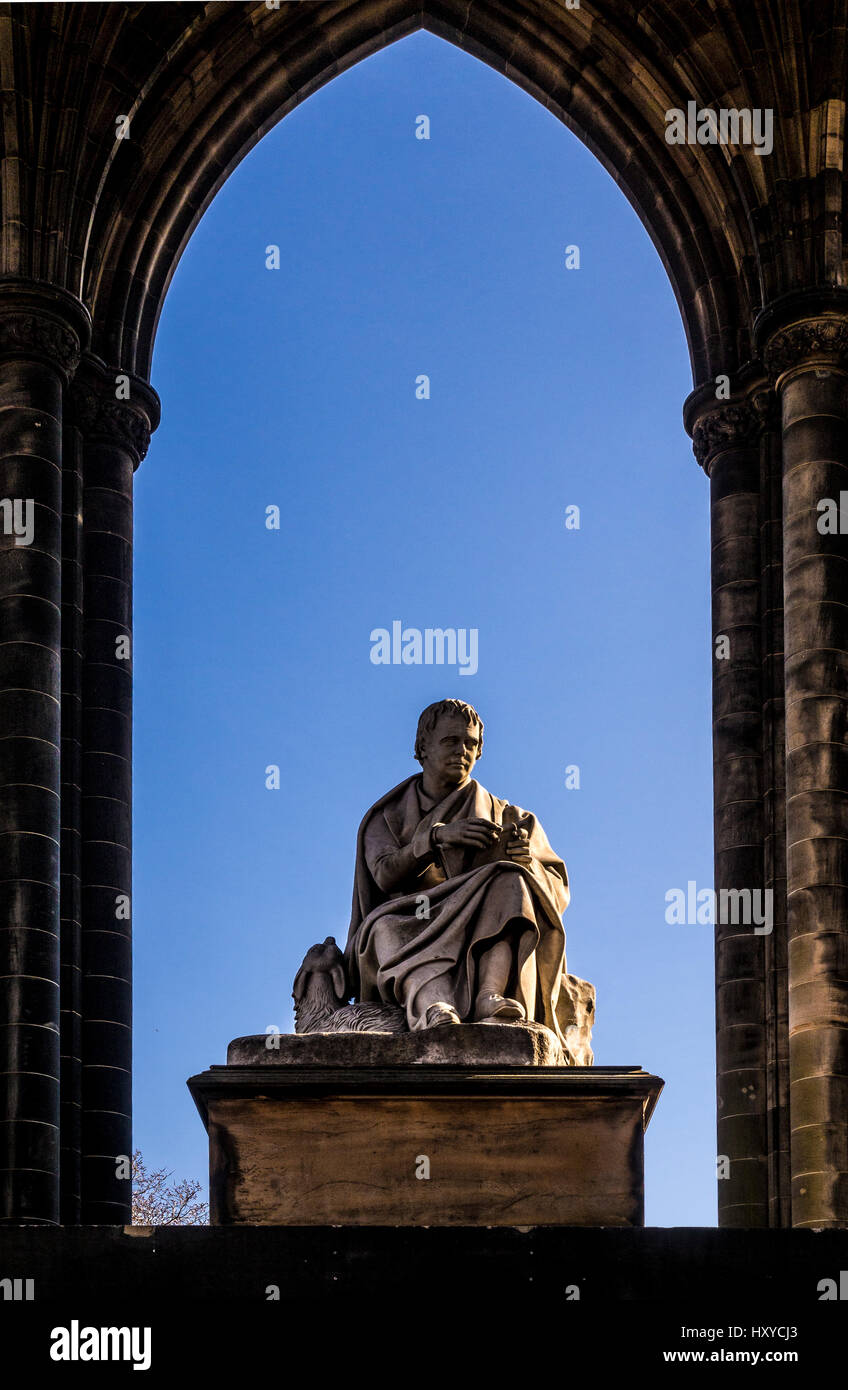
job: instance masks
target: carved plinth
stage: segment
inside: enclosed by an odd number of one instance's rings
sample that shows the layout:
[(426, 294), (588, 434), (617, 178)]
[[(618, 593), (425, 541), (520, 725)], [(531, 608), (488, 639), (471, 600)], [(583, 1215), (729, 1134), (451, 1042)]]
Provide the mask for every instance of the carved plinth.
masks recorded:
[(505, 1024), (475, 1023), (394, 1034), (376, 1032), (251, 1035), (233, 1040), (227, 1050), (227, 1065), (300, 1067), (304, 1066), (378, 1068), (431, 1065), (476, 1066), (565, 1066), (566, 1062), (562, 1048), (555, 1034), (543, 1024), (523, 1022)]
[[(278, 1050), (266, 1047), (266, 1037), (235, 1040), (227, 1066), (215, 1066), (187, 1083), (209, 1134), (211, 1224), (423, 1226), (643, 1225), (643, 1134), (664, 1082), (636, 1067), (581, 1067), (538, 1064), (532, 1057), (543, 1043), (525, 1028), (461, 1025), (397, 1037), (387, 1035), (283, 1037)], [(473, 1062), (397, 1060), (399, 1049), (457, 1049), (465, 1032)], [(340, 1058), (348, 1043), (354, 1058), (366, 1046), (369, 1064), (341, 1065)]]

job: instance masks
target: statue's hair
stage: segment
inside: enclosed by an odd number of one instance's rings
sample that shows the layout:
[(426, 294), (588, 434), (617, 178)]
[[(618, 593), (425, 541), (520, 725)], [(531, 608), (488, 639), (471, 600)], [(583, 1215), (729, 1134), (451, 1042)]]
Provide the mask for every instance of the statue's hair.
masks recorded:
[(417, 761), (422, 762), (421, 751), (422, 738), (433, 731), (440, 717), (444, 715), (458, 715), (464, 718), (467, 724), (479, 726), (480, 736), (480, 753), (483, 746), (483, 722), (476, 710), (470, 704), (451, 698), (439, 701), (428, 706), (421, 714), (418, 722), (414, 752), (414, 756)]

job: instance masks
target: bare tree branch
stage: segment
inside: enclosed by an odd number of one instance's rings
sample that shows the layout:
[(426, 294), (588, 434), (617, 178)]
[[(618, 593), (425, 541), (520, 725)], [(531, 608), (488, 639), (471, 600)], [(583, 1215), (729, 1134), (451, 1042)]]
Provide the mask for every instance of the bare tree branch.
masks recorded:
[(201, 1188), (200, 1181), (184, 1179), (168, 1184), (173, 1174), (164, 1169), (147, 1171), (140, 1150), (134, 1150), (132, 1157), (132, 1223), (136, 1225), (154, 1226), (171, 1225), (183, 1226), (208, 1224), (208, 1203), (196, 1200)]

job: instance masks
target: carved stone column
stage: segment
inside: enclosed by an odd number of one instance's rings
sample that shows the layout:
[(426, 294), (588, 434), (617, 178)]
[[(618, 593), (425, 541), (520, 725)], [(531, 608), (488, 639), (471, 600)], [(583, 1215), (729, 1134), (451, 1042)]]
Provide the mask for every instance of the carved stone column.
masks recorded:
[(782, 473), (781, 430), (776, 401), (772, 393), (767, 426), (761, 442), (761, 557), (764, 885), (772, 895), (773, 931), (763, 938), (765, 968), (767, 1100), (769, 1185), (769, 1225), (785, 1229), (791, 1223), (788, 991), (788, 950), (786, 860), (786, 819)]
[(131, 1189), (127, 1178), (118, 1176), (118, 1157), (131, 1155), (132, 976), (131, 923), (132, 512), (133, 472), (147, 451), (150, 433), (159, 421), (159, 400), (147, 384), (108, 369), (97, 358), (86, 356), (74, 385), (74, 419), (81, 441), (83, 481), (83, 524), (82, 547), (84, 594), (81, 737), (82, 746), (81, 831), (82, 974), (81, 1219), (86, 1224), (124, 1223), (130, 1220)]
[(63, 392), (90, 334), (86, 309), (68, 294), (53, 287), (6, 277), (0, 281), (0, 499), (5, 503), (0, 533), (0, 1222), (57, 1223), (60, 1215), (59, 909), (62, 488)]
[(82, 449), (78, 431), (73, 427), (72, 412), (66, 409), (63, 435), (62, 584), (61, 633), (61, 834), (60, 857), (60, 1136), (61, 1224), (79, 1224), (80, 1214), (81, 1042), (81, 773), (82, 616), (83, 596), (82, 559)]
[(848, 494), (848, 291), (825, 290), (792, 297), (767, 309), (756, 324), (765, 362), (780, 399), (783, 447), (786, 740), (786, 815), (789, 936), (789, 1041), (793, 1225), (815, 1227), (848, 1226), (848, 532), (837, 524), (832, 531), (826, 513), (838, 512), (841, 493)]
[[(749, 372), (746, 390), (725, 401), (716, 401), (714, 387), (693, 393), (686, 406), (686, 424), (692, 433), (695, 455), (710, 478), (713, 648), (714, 823), (715, 888), (720, 905), (724, 890), (764, 893), (765, 881), (763, 658), (761, 445), (769, 400), (763, 379)], [(719, 912), (716, 927), (716, 1005), (718, 1177), (719, 1217), (722, 1226), (769, 1226), (769, 1166), (768, 1006), (766, 996), (765, 935), (756, 933), (752, 914)]]

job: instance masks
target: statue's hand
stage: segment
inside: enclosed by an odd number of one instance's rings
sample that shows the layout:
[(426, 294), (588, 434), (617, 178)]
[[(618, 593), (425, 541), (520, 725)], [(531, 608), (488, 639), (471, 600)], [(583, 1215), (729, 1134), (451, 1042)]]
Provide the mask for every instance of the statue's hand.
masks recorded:
[(500, 838), (501, 828), (489, 820), (482, 818), (472, 818), (465, 820), (459, 820), (438, 826), (434, 834), (436, 844), (441, 847), (470, 847), (476, 849), (488, 849)]
[(530, 837), (527, 829), (514, 825), (504, 844), (504, 851), (507, 857), (514, 862), (528, 865), (532, 864), (532, 856), (529, 849)]

